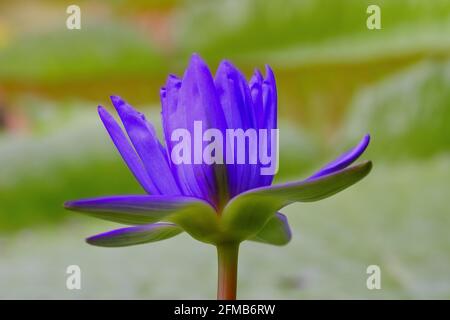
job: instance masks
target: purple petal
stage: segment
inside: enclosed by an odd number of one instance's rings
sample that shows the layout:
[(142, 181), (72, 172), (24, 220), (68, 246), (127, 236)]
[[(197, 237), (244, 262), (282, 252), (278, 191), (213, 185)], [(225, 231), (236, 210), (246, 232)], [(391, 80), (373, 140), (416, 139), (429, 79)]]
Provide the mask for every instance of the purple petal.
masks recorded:
[(265, 128), (273, 129), (277, 127), (277, 95), (276, 82), (274, 74), (272, 70), (269, 65), (266, 65), (266, 77), (263, 82), (263, 99), (264, 119), (263, 123)]
[(263, 98), (263, 94), (262, 89), (264, 80), (262, 74), (257, 68), (254, 73), (249, 82), (249, 86), (251, 93), (257, 125), (258, 128), (264, 128), (263, 121), (264, 117)]
[(359, 158), (360, 155), (364, 152), (368, 145), (370, 141), (370, 134), (366, 134), (361, 140), (358, 145), (344, 153), (308, 178), (307, 180), (311, 180), (322, 176), (330, 174), (347, 167), (352, 163)]
[(371, 161), (366, 161), (338, 171), (332, 174), (317, 178), (310, 181), (296, 181), (288, 183), (262, 187), (250, 190), (238, 195), (229, 201), (222, 214), (221, 219), (225, 229), (238, 235), (239, 238), (244, 239), (257, 234), (272, 216), (275, 212), (288, 205), (295, 202), (310, 202), (320, 200), (331, 196), (349, 187), (362, 179), (370, 172), (372, 165)]
[(137, 180), (142, 186), (146, 192), (151, 193), (156, 193), (157, 191), (156, 187), (153, 184), (140, 159), (133, 148), (125, 135), (120, 127), (114, 119), (103, 107), (99, 106), (98, 111), (100, 117), (112, 140), (125, 162)]
[(336, 171), (331, 174), (310, 179), (290, 182), (286, 183), (263, 187), (251, 190), (243, 194), (259, 194), (259, 196), (266, 196), (272, 199), (275, 205), (275, 199), (279, 200), (282, 206), (277, 208), (278, 210), (287, 205), (294, 202), (308, 202), (320, 200), (333, 195), (363, 179), (372, 169), (372, 161), (364, 161), (355, 165)]
[(65, 208), (72, 210), (90, 214), (98, 218), (126, 224), (144, 224), (156, 222), (172, 214), (182, 210), (200, 205), (204, 206), (205, 202), (195, 198), (180, 196), (154, 195), (120, 195), (69, 201), (64, 204)]
[[(266, 77), (263, 82), (262, 88), (263, 92), (263, 108), (264, 114), (262, 122), (262, 126), (268, 130), (267, 143), (268, 155), (278, 150), (272, 150), (271, 145), (271, 139), (270, 130), (277, 129), (277, 93), (275, 77), (273, 72), (270, 66), (266, 65)], [(266, 186), (271, 184), (273, 180), (273, 175), (266, 175), (260, 177), (259, 186)]]
[(227, 124), (227, 128), (240, 128), (244, 129), (251, 128), (257, 128), (255, 112), (253, 108), (253, 102), (251, 93), (244, 76), (231, 62), (224, 60), (219, 66), (215, 78), (215, 84)]
[(161, 117), (163, 128), (163, 130), (166, 146), (170, 152), (171, 144), (169, 125), (169, 120), (172, 114), (176, 113), (178, 104), (179, 91), (181, 87), (181, 80), (175, 75), (170, 74), (167, 79), (165, 87), (161, 88), (160, 92), (160, 96), (162, 108)]
[[(225, 127), (225, 122), (223, 113), (221, 109), (214, 85), (212, 77), (207, 66), (198, 55), (194, 54), (185, 73), (179, 89), (180, 84), (176, 78), (169, 78), (165, 88), (165, 93), (162, 98), (163, 104), (163, 109), (162, 113), (166, 140), (170, 153), (172, 149), (172, 143), (170, 138), (173, 131), (180, 128), (187, 129), (191, 134), (192, 141), (194, 138), (194, 121), (201, 121), (203, 132), (210, 128), (215, 128), (223, 131)], [(173, 166), (178, 178), (180, 187), (184, 194), (202, 198), (207, 200), (213, 203), (217, 202), (216, 196), (223, 193), (218, 189), (223, 187), (218, 179), (215, 166), (203, 164), (181, 164)], [(194, 150), (191, 150), (192, 159), (195, 154)], [(208, 145), (205, 141), (204, 146)]]
[(181, 80), (175, 75), (171, 74), (167, 79), (165, 87), (161, 88), (160, 93), (160, 98), (162, 107), (161, 118), (162, 125), (164, 138), (166, 147), (167, 156), (172, 173), (178, 182), (178, 184), (183, 193), (187, 194), (189, 193), (185, 193), (185, 189), (183, 184), (179, 182), (178, 172), (176, 167), (173, 163), (171, 159), (171, 154), (173, 146), (170, 135), (171, 133), (169, 121), (171, 114), (176, 113), (176, 109), (178, 104), (178, 100), (179, 90), (181, 87)]
[[(258, 128), (252, 96), (246, 80), (240, 71), (227, 61), (223, 61), (219, 66), (215, 78), (215, 84), (220, 101), (225, 117), (227, 125), (227, 129), (240, 129), (245, 130)], [(258, 186), (259, 168), (259, 164), (248, 164), (237, 164), (237, 153), (241, 151), (234, 147), (234, 164), (227, 164), (229, 190), (232, 197), (244, 191)], [(248, 147), (245, 151), (249, 152)]]
[(155, 223), (157, 224), (152, 224), (118, 229), (92, 236), (86, 239), (86, 242), (92, 245), (106, 247), (120, 247), (141, 244), (163, 240), (176, 236), (184, 230), (172, 223)]
[(148, 121), (146, 121), (144, 115), (135, 110), (121, 98), (116, 96), (112, 96), (111, 100), (117, 111), (131, 140), (145, 167), (150, 178), (157, 190), (155, 194), (180, 195), (181, 192), (169, 166), (166, 152), (160, 143), (153, 127)]

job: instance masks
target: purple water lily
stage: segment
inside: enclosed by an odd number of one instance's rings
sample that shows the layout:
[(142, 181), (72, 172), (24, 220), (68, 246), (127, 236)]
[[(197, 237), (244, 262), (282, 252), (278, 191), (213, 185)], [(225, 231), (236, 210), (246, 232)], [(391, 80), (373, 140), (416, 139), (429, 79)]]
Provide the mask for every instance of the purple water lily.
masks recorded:
[(201, 121), (204, 129), (215, 128), (223, 133), (226, 129), (277, 129), (277, 93), (274, 74), (267, 65), (265, 77), (257, 70), (248, 82), (242, 73), (226, 60), (220, 64), (214, 78), (199, 56), (194, 54), (182, 79), (170, 74), (160, 93), (162, 106), (162, 118), (165, 146), (161, 144), (151, 123), (117, 95), (110, 98), (123, 124), (126, 134), (108, 111), (99, 105), (98, 111), (101, 119), (115, 145), (129, 168), (147, 194), (141, 195), (123, 195), (71, 201), (65, 203), (66, 208), (86, 213), (95, 217), (131, 226), (93, 236), (87, 239), (88, 244), (106, 247), (118, 247), (152, 242), (170, 238), (184, 231), (197, 240), (215, 245), (218, 253), (219, 269), (218, 299), (234, 299), (236, 295), (237, 263), (238, 249), (241, 242), (247, 240), (277, 245), (287, 244), (291, 238), (291, 231), (287, 219), (279, 210), (294, 202), (306, 202), (319, 200), (330, 196), (352, 185), (368, 174), (372, 165), (370, 161), (350, 166), (364, 151), (369, 143), (370, 138), (367, 134), (357, 146), (343, 154), (306, 179), (289, 183), (272, 185), (273, 175), (260, 175), (261, 163), (247, 164), (224, 163), (204, 164), (174, 164), (170, 156), (175, 146), (170, 136), (176, 128), (185, 128), (192, 133), (194, 121)]

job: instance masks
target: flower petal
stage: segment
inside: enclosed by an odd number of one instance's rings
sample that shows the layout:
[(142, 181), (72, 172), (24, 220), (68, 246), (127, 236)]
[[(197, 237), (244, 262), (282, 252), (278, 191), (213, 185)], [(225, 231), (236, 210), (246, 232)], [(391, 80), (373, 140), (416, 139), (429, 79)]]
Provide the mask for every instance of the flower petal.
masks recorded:
[(335, 194), (359, 181), (369, 173), (372, 167), (372, 163), (368, 160), (357, 165), (341, 170), (329, 175), (324, 176), (311, 180), (307, 180), (258, 188), (246, 192), (237, 196), (229, 202), (222, 215), (222, 220), (224, 227), (228, 232), (233, 233), (237, 240), (243, 240), (256, 235), (273, 215), (282, 208), (294, 202), (307, 202), (320, 200)]
[[(171, 74), (167, 79), (165, 87), (161, 88), (160, 92), (161, 106), (162, 106), (161, 119), (163, 130), (164, 138), (168, 154), (168, 158), (170, 161), (170, 154), (172, 149), (170, 124), (168, 120), (170, 119), (170, 115), (176, 112), (178, 101), (179, 90), (181, 87), (181, 80), (175, 75)], [(169, 161), (169, 162), (173, 168), (172, 163), (173, 162)]]
[(259, 128), (264, 128), (263, 121), (264, 117), (263, 99), (263, 92), (262, 88), (264, 79), (260, 71), (256, 69), (248, 84), (249, 86), (253, 102), (254, 110), (257, 126)]
[(104, 247), (119, 247), (135, 245), (164, 240), (176, 236), (184, 230), (172, 223), (155, 223), (157, 224), (152, 224), (118, 229), (92, 236), (86, 239), (86, 242), (92, 245)]
[[(194, 54), (181, 82), (181, 86), (178, 90), (179, 83), (174, 79), (169, 79), (166, 85), (165, 99), (163, 97), (163, 118), (165, 135), (170, 154), (173, 142), (169, 139), (175, 129), (186, 129), (191, 135), (191, 139), (196, 139), (194, 133), (194, 121), (201, 121), (201, 128), (203, 132), (210, 128), (215, 128), (223, 132), (225, 128), (225, 122), (223, 113), (221, 109), (214, 85), (212, 76), (207, 66), (196, 53)], [(191, 156), (192, 164), (186, 164), (182, 163), (174, 166), (183, 194), (198, 197), (206, 200), (215, 205), (218, 201), (215, 196), (223, 193), (219, 188), (223, 187), (222, 182), (219, 180), (220, 176), (216, 174), (216, 166), (203, 163), (202, 158), (197, 165), (194, 156), (203, 156), (194, 150), (194, 145), (192, 143)], [(208, 143), (204, 141), (202, 150)], [(169, 90), (170, 86), (174, 89)]]
[(136, 225), (152, 223), (165, 219), (177, 213), (184, 213), (188, 211), (200, 210), (206, 206), (210, 207), (208, 204), (201, 200), (195, 198), (179, 196), (147, 195), (123, 195), (119, 196), (114, 196), (94, 198), (71, 201), (65, 202), (65, 208), (70, 210), (77, 211), (102, 219), (125, 224)]
[[(266, 77), (263, 82), (262, 88), (263, 92), (263, 112), (262, 127), (268, 130), (268, 132), (273, 129), (277, 129), (277, 91), (275, 77), (273, 72), (269, 65), (266, 65)], [(271, 184), (273, 180), (274, 175), (261, 175), (259, 185), (262, 186), (266, 186)], [(275, 150), (271, 150), (271, 136), (269, 133), (267, 136), (267, 146), (268, 154), (272, 154), (272, 152), (277, 152), (277, 147)], [(279, 157), (271, 157), (276, 159)]]
[[(257, 129), (257, 122), (251, 93), (245, 78), (239, 70), (228, 61), (222, 61), (218, 68), (215, 78), (215, 84), (225, 118), (227, 129), (241, 129), (245, 131), (248, 129)], [(238, 152), (245, 151), (248, 153), (252, 152), (249, 148), (242, 150), (238, 150), (235, 144), (234, 151), (234, 164), (227, 164), (228, 178), (228, 186), (231, 197), (249, 189), (258, 187), (259, 171), (259, 163), (251, 164), (247, 162), (243, 164), (237, 164), (237, 156)], [(257, 153), (257, 148), (253, 152)]]
[(98, 112), (100, 117), (112, 140), (125, 162), (137, 180), (142, 186), (146, 192), (151, 193), (157, 192), (157, 190), (150, 179), (140, 159), (133, 148), (125, 135), (120, 127), (111, 115), (101, 106), (98, 106)]
[(352, 163), (359, 158), (360, 155), (364, 152), (368, 145), (370, 141), (370, 135), (368, 134), (362, 138), (358, 144), (353, 148), (344, 153), (334, 160), (325, 166), (308, 178), (308, 180), (315, 179), (315, 178), (329, 174), (344, 168), (348, 166)]
[(176, 195), (180, 195), (181, 192), (169, 166), (167, 155), (164, 149), (157, 138), (156, 133), (152, 125), (145, 119), (144, 115), (135, 110), (121, 98), (116, 96), (112, 96), (111, 100), (118, 113), (131, 140), (145, 167), (150, 178), (157, 190), (155, 194)]
[(292, 236), (291, 230), (286, 216), (278, 211), (274, 216), (272, 216), (259, 232), (253, 237), (248, 240), (258, 242), (265, 243), (275, 245), (286, 245), (291, 240)]
[(244, 76), (231, 62), (224, 60), (220, 64), (217, 70), (214, 81), (224, 114), (227, 125), (227, 128), (239, 128), (243, 129), (252, 128), (257, 128), (256, 117), (253, 107), (253, 101), (250, 89)]

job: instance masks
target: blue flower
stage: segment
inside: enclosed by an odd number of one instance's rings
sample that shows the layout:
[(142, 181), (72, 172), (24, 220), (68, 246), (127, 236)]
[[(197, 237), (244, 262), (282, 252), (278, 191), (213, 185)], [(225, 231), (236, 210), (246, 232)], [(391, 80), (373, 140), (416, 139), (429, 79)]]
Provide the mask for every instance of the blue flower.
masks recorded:
[[(65, 202), (65, 208), (86, 213), (95, 217), (132, 226), (96, 235), (86, 239), (89, 244), (108, 247), (118, 247), (158, 241), (172, 237), (184, 231), (197, 240), (217, 246), (219, 254), (219, 271), (224, 279), (221, 287), (219, 282), (219, 298), (233, 298), (231, 280), (233, 273), (227, 265), (233, 260), (237, 266), (237, 250), (242, 241), (248, 240), (283, 246), (292, 238), (287, 218), (278, 210), (294, 202), (310, 202), (328, 197), (356, 183), (368, 174), (372, 166), (370, 160), (350, 166), (364, 151), (369, 143), (369, 135), (364, 136), (357, 146), (341, 155), (305, 180), (282, 184), (272, 185), (273, 174), (261, 175), (262, 163), (238, 163), (236, 153), (232, 157), (232, 163), (188, 163), (174, 164), (171, 155), (176, 147), (171, 135), (177, 128), (184, 128), (194, 137), (194, 122), (200, 122), (203, 130), (214, 128), (223, 134), (230, 129), (277, 130), (277, 94), (275, 78), (271, 68), (267, 66), (265, 77), (257, 70), (248, 82), (242, 73), (228, 61), (222, 61), (214, 78), (208, 67), (198, 55), (194, 54), (182, 79), (170, 74), (160, 93), (162, 106), (162, 119), (165, 147), (159, 140), (151, 123), (140, 113), (119, 97), (113, 96), (111, 100), (124, 126), (128, 138), (112, 115), (99, 105), (98, 112), (113, 142), (129, 168), (146, 193), (142, 195), (122, 195)], [(268, 154), (274, 154), (272, 136), (265, 136)]]

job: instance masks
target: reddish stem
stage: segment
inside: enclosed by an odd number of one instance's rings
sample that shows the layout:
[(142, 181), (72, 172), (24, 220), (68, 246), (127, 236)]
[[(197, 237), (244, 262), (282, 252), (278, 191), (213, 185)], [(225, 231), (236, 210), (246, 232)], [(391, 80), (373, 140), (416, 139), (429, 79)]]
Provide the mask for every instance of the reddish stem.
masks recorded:
[(236, 300), (237, 279), (238, 259), (239, 243), (228, 243), (226, 244), (222, 244), (217, 246), (218, 261), (218, 281), (217, 300)]

